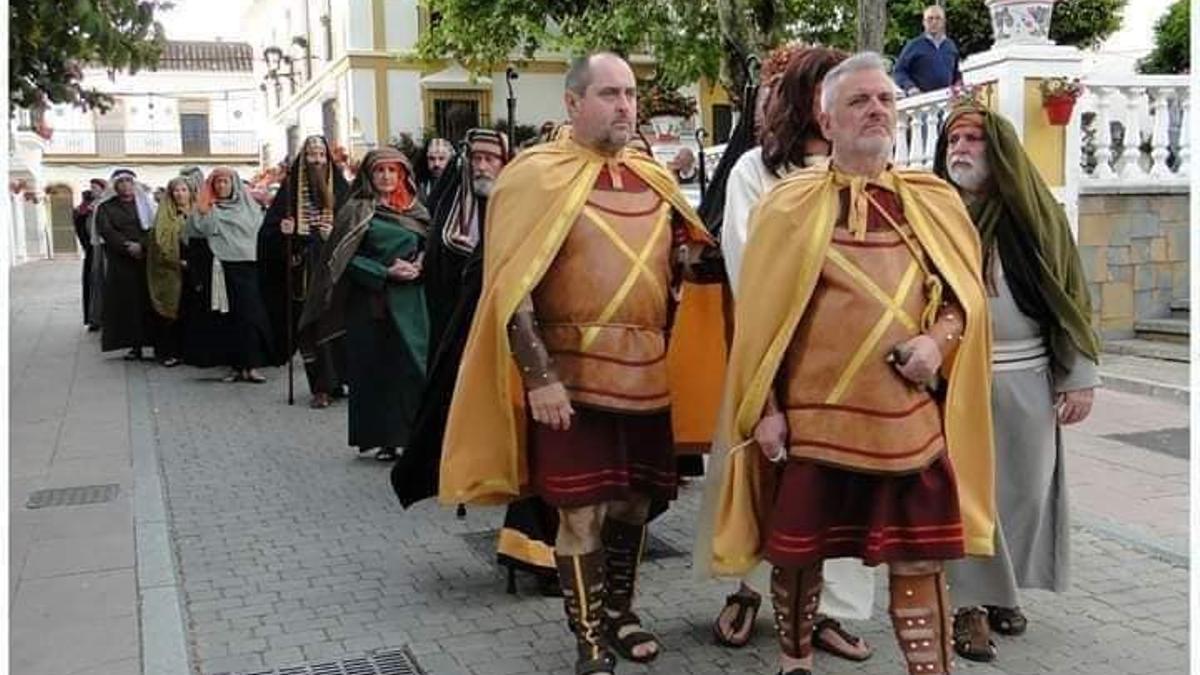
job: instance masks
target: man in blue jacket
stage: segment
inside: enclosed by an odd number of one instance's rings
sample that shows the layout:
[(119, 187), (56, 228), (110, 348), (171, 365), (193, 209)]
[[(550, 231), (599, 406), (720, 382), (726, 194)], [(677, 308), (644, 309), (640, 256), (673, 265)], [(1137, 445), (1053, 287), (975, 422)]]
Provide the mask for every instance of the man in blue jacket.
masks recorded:
[(908, 42), (902, 50), (893, 70), (893, 77), (896, 83), (908, 95), (945, 88), (961, 82), (961, 74), (959, 70), (959, 52), (955, 42), (946, 36), (946, 17), (943, 8), (937, 5), (932, 5), (925, 8), (923, 16), (924, 33)]

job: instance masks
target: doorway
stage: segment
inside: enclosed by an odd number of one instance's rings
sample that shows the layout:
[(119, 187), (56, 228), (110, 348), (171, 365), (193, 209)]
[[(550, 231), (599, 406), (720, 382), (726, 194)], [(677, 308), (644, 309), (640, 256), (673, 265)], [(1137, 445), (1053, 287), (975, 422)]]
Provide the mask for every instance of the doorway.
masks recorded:
[(57, 257), (61, 255), (74, 255), (78, 253), (78, 244), (73, 221), (74, 212), (73, 191), (69, 186), (59, 184), (47, 187), (51, 222), (51, 241), (53, 257)]

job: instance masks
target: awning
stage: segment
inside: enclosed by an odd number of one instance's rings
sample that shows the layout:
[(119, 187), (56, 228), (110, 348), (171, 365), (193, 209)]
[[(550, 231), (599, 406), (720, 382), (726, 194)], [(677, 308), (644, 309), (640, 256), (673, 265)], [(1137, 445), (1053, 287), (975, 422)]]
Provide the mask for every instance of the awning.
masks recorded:
[(421, 78), (420, 83), (423, 88), (430, 89), (470, 90), (475, 91), (492, 89), (492, 79), (488, 76), (474, 76), (459, 64), (456, 63), (445, 69)]

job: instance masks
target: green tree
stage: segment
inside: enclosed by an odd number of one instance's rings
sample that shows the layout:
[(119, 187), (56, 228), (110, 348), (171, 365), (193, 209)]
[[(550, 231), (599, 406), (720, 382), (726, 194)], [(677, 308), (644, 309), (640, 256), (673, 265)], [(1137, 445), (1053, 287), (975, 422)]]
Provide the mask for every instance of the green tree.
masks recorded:
[[(1094, 47), (1120, 28), (1122, 12), (1128, 0), (1072, 0), (1055, 4), (1053, 12), (1050, 37), (1059, 44), (1076, 46), (1085, 49)], [(993, 41), (989, 12), (983, 0), (946, 0), (942, 3), (947, 15), (947, 32), (955, 41), (964, 57), (990, 48)], [(897, 57), (905, 42), (923, 31), (922, 20), (923, 9), (932, 3), (928, 0), (889, 0), (888, 7), (891, 20), (888, 28), (887, 53)]]
[(1139, 72), (1151, 74), (1173, 74), (1188, 73), (1190, 69), (1190, 0), (1177, 0), (1164, 16), (1160, 18), (1155, 27), (1155, 49), (1139, 63)]
[(122, 69), (131, 72), (156, 65), (166, 38), (162, 26), (155, 19), (155, 12), (172, 7), (170, 3), (157, 0), (20, 0), (9, 3), (10, 59), (10, 106), (35, 109), (54, 103), (70, 103), (86, 109), (95, 107), (105, 112), (112, 104), (112, 97), (84, 86), (81, 81), (83, 67), (105, 67), (112, 73)]
[[(702, 77), (721, 80), (732, 92), (741, 92), (745, 58), (794, 39), (852, 50), (865, 39), (874, 44), (881, 21), (887, 21), (885, 52), (896, 57), (906, 40), (922, 32), (921, 12), (932, 0), (861, 0), (875, 9), (870, 20), (858, 25), (860, 0), (491, 0), (429, 0), (429, 8), (436, 18), (433, 29), (424, 33), (418, 47), (423, 58), (454, 58), (474, 72), (486, 72), (507, 61), (515, 51), (528, 60), (539, 49), (577, 54), (599, 49), (610, 49), (624, 54), (649, 53), (656, 57), (658, 85), (670, 87), (691, 83)], [(1051, 34), (1059, 43), (1088, 47), (1095, 45), (1120, 27), (1120, 12), (1127, 0), (1073, 0), (1056, 5)], [(965, 55), (988, 49), (992, 42), (989, 14), (982, 0), (945, 0), (950, 33)]]

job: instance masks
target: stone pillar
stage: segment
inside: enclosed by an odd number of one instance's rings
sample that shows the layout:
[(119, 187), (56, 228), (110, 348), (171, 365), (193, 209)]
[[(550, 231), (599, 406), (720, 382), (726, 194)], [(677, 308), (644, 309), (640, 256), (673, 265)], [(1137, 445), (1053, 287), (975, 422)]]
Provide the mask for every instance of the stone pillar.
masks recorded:
[[(48, 257), (50, 250), (50, 223), (47, 209), (44, 203), (44, 170), (42, 159), (47, 145), (46, 140), (31, 130), (20, 129), (13, 131), (9, 175), (11, 180), (24, 180), (24, 188), (18, 193), (9, 195), (14, 226), (12, 235), (14, 248), (13, 264)], [(30, 194), (37, 202), (28, 201), (25, 194)]]

